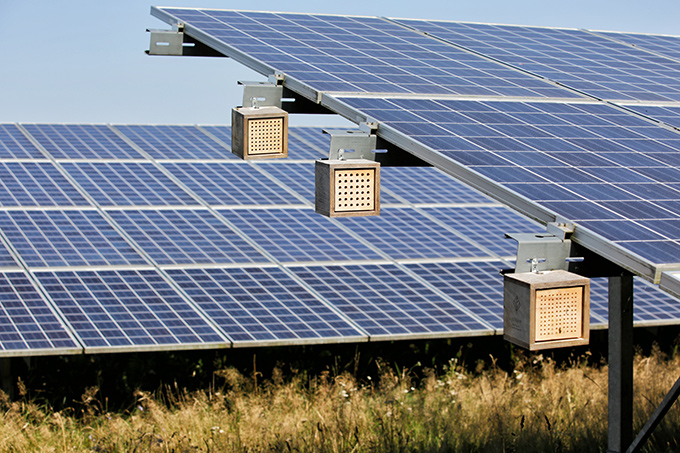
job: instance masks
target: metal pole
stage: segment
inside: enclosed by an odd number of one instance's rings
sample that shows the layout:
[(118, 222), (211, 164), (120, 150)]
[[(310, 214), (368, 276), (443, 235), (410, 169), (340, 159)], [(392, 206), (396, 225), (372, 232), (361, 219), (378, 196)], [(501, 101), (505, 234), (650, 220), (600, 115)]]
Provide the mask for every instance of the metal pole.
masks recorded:
[(609, 277), (609, 301), (608, 356), (609, 360), (608, 419), (608, 451), (612, 453), (624, 453), (632, 441), (633, 415), (633, 276), (628, 273)]

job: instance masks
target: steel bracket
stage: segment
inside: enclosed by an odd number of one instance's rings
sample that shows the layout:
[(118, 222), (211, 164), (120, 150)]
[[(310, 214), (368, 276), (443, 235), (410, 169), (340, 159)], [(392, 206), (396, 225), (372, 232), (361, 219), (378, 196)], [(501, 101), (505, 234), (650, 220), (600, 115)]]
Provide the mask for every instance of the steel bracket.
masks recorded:
[(539, 272), (551, 270), (563, 270), (568, 271), (570, 263), (583, 261), (583, 257), (570, 257), (572, 244), (569, 237), (574, 230), (574, 225), (564, 222), (549, 223), (546, 232), (534, 234), (530, 233), (508, 233), (504, 236), (518, 241), (518, 247), (515, 273), (530, 272)]
[(200, 42), (195, 40), (184, 33), (184, 24), (180, 23), (172, 30), (147, 29), (146, 31), (150, 33), (150, 41), (149, 50), (145, 51), (149, 55), (172, 56), (202, 56), (221, 57), (225, 56)]
[(323, 132), (331, 136), (329, 156), (329, 160), (350, 160), (361, 159), (373, 161), (379, 161), (375, 154), (387, 152), (386, 151), (377, 149), (377, 137), (374, 132), (377, 128), (377, 123), (361, 123), (358, 130), (348, 130), (344, 129), (340, 130), (323, 130)]
[(263, 107), (268, 106), (282, 108), (283, 96), (283, 77), (274, 75), (276, 76), (270, 76), (269, 81), (265, 82), (251, 81), (238, 81), (238, 84), (243, 86), (243, 96), (242, 107)]

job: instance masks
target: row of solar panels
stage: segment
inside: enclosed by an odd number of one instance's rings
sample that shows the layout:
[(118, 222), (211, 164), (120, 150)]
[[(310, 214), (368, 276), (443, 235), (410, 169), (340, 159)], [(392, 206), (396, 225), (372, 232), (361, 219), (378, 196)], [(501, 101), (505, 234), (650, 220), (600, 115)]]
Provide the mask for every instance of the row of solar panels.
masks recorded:
[(680, 37), (565, 29), (370, 17), (236, 11), (164, 7), (152, 7), (151, 14), (168, 23), (183, 22), (187, 33), (221, 52), (225, 52), (264, 74), (279, 71), (319, 92), (387, 94), (391, 95), (422, 94), (435, 97), (448, 95), (563, 98), (575, 100), (587, 96), (621, 102), (632, 101), (680, 102)]
[[(6, 248), (0, 256), (0, 356), (195, 348), (358, 341), (493, 334), (502, 330), (502, 282), (497, 270), (512, 266), (515, 245), (502, 237), (504, 232), (530, 232), (542, 229), (431, 167), (383, 168), (383, 214), (379, 217), (331, 219), (313, 213), (313, 160), (327, 153), (329, 139), (316, 128), (293, 128), (290, 135), (292, 160), (254, 163), (230, 159), (225, 140), (231, 134), (227, 127), (183, 126), (3, 125), (0, 146), (7, 153), (0, 161), (3, 171), (0, 201), (0, 235)], [(644, 282), (637, 282), (636, 323), (658, 325), (680, 322), (680, 303)], [(592, 325), (603, 327), (607, 322), (606, 283), (594, 282)], [(187, 200), (181, 207), (173, 200)]]
[(171, 8), (152, 8), (152, 14), (169, 23), (184, 23), (184, 31), (200, 41), (266, 75), (280, 72), (287, 87), (312, 99), (354, 121), (376, 121), (379, 135), (521, 212), (544, 223), (560, 221), (576, 222), (575, 241), (650, 281), (659, 282), (662, 272), (680, 270), (680, 166), (677, 157), (680, 147), (680, 64), (680, 37), (602, 33), (578, 30), (359, 17)]

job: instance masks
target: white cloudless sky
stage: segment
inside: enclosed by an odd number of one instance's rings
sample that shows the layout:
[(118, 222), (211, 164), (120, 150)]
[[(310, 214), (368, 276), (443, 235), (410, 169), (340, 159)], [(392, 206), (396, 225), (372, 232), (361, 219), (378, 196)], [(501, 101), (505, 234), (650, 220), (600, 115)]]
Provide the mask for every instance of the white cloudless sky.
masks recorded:
[[(148, 3), (136, 0), (100, 1), (84, 0), (0, 0), (0, 122), (180, 124), (229, 124), (230, 108), (240, 103), (242, 92), (237, 80), (264, 80), (260, 76), (230, 59), (149, 56), (144, 53), (150, 43), (146, 28), (168, 28), (164, 23), (150, 16), (150, 5), (384, 16), (592, 29), (680, 35), (680, 0), (447, 0), (420, 1), (348, 0), (325, 2), (304, 0), (278, 1), (250, 0), (246, 2), (220, 1), (171, 0), (161, 3)], [(315, 119), (302, 119), (296, 124), (329, 124)]]

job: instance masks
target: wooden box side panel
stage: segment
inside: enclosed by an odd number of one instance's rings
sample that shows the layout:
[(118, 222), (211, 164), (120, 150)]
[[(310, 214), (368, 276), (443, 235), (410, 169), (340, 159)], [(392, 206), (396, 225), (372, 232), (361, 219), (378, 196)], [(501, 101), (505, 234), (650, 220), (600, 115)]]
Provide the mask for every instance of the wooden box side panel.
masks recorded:
[(524, 347), (528, 347), (532, 340), (531, 331), (531, 308), (530, 289), (528, 285), (513, 279), (505, 275), (504, 292), (504, 336), (511, 341)]

